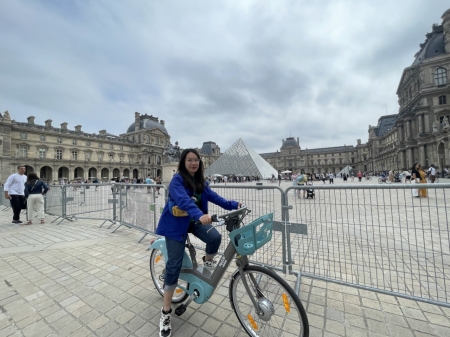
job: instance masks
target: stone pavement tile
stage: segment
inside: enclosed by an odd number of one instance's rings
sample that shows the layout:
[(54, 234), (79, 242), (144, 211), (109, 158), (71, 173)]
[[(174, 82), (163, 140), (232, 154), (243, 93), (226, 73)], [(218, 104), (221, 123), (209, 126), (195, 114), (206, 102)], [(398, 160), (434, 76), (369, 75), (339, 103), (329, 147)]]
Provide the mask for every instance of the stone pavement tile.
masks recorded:
[(426, 318), (420, 309), (415, 309), (408, 307), (402, 307), (402, 309), (404, 316), (411, 318), (417, 319), (419, 320), (426, 321)]
[(346, 336), (357, 337), (368, 337), (368, 333), (366, 329), (362, 329), (357, 327), (347, 326), (345, 326), (346, 334)]
[(60, 329), (59, 328), (58, 333), (62, 336), (68, 336), (80, 329), (83, 326), (77, 321), (73, 321), (71, 322)]
[(377, 320), (383, 322), (385, 322), (385, 315), (383, 312), (369, 308), (363, 308), (364, 312), (366, 317), (370, 317), (372, 319)]
[(432, 330), (435, 334), (435, 336), (449, 336), (450, 334), (450, 330), (448, 327), (444, 327), (439, 325), (430, 324)]
[(120, 306), (116, 305), (107, 312), (105, 313), (109, 318), (114, 319), (125, 312), (125, 309)]
[(142, 325), (144, 325), (147, 320), (146, 320), (139, 316), (135, 316), (135, 317), (131, 319), (131, 320), (124, 324), (124, 327), (128, 330), (132, 332), (136, 332)]
[(449, 318), (441, 314), (436, 314), (432, 313), (424, 312), (424, 314), (428, 320), (431, 324), (440, 325), (446, 327), (448, 327), (450, 332), (450, 323)]
[(114, 321), (110, 321), (108, 322), (100, 328), (95, 331), (95, 333), (99, 336), (110, 336), (113, 332), (118, 330), (119, 329), (119, 325), (115, 322)]
[(378, 299), (371, 299), (363, 297), (361, 298), (362, 304), (365, 307), (371, 308), (376, 310), (380, 310), (380, 301), (379, 303)]
[(326, 318), (329, 319), (338, 321), (342, 323), (346, 322), (345, 321), (345, 316), (344, 311), (336, 310), (332, 308), (327, 308), (326, 311)]
[(343, 323), (342, 325), (342, 322), (335, 321), (330, 319), (327, 319), (325, 323), (325, 330), (334, 334), (338, 336), (345, 336), (345, 327)]
[(73, 337), (85, 337), (91, 334), (91, 330), (90, 330), (86, 327), (82, 326), (82, 327), (78, 329), (68, 336)]
[[(228, 324), (225, 323), (221, 325), (216, 333), (216, 336), (232, 336), (236, 334), (237, 330), (237, 328)], [(183, 328), (184, 330), (184, 325)]]
[(344, 309), (345, 313), (348, 313), (360, 316), (364, 316), (364, 312), (362, 307), (359, 305), (357, 305), (349, 303), (344, 302)]
[(20, 336), (16, 328), (12, 326), (9, 326), (3, 329), (0, 329), (0, 336), (5, 337), (14, 336), (12, 335), (19, 336)]
[(430, 334), (429, 334), (416, 331), (415, 332), (415, 336), (418, 337), (430, 337), (435, 336)]
[(205, 322), (208, 320), (208, 316), (198, 311), (196, 311), (190, 316), (189, 321), (190, 323), (198, 327), (199, 327)]
[(51, 326), (57, 331), (59, 331), (62, 329), (67, 325), (68, 325), (74, 321), (76, 320), (72, 317), (73, 316), (67, 315), (63, 317), (52, 323), (51, 322)]
[(399, 304), (393, 304), (384, 302), (380, 302), (383, 312), (390, 313), (398, 315), (403, 315), (403, 313), (398, 305)]
[(101, 316), (101, 313), (95, 310), (92, 310), (87, 313), (83, 315), (79, 318), (82, 323), (87, 325), (96, 319)]
[(126, 311), (124, 312), (115, 318), (115, 322), (116, 320), (119, 324), (123, 325), (130, 321), (132, 318), (136, 316), (135, 313), (134, 313), (130, 311)]
[(211, 335), (214, 335), (219, 328), (222, 323), (222, 322), (211, 317), (208, 318), (208, 319), (204, 321), (204, 322), (201, 326), (202, 329), (207, 332)]
[(110, 321), (106, 316), (100, 315), (100, 316), (91, 321), (89, 324), (87, 324), (88, 327), (95, 332), (97, 330), (104, 326), (104, 325)]
[[(135, 335), (139, 337), (158, 336), (159, 334), (159, 325), (157, 326), (148, 322), (146, 322), (140, 329), (135, 332)], [(196, 332), (196, 337), (198, 337), (198, 332)]]
[(55, 336), (56, 334), (56, 332), (52, 330), (53, 329), (49, 326), (45, 326), (45, 327), (32, 333), (30, 336), (31, 337), (40, 337)]
[[(131, 336), (131, 333), (123, 328), (119, 328), (119, 329), (115, 331), (110, 335), (107, 337), (126, 337)], [(148, 334), (145, 336), (153, 336), (152, 334)], [(155, 336), (157, 336), (156, 334)]]
[(313, 326), (319, 329), (323, 330), (325, 325), (325, 318), (322, 316), (315, 315), (311, 314), (308, 314), (308, 321), (310, 326)]
[(140, 313), (147, 309), (147, 308), (149, 305), (149, 304), (143, 301), (141, 301), (137, 303), (137, 304), (130, 308), (130, 311), (137, 313)]
[(413, 337), (414, 335), (412, 331), (408, 328), (403, 327), (396, 325), (391, 325), (390, 328), (391, 332), (391, 336), (396, 337)]
[(313, 303), (308, 304), (308, 305), (306, 310), (309, 315), (309, 313), (321, 316), (324, 316), (325, 314), (325, 306), (318, 305)]
[(407, 318), (406, 320), (413, 331), (418, 332), (428, 333), (428, 332), (432, 331), (430, 324), (427, 322), (422, 321), (410, 318)]
[(342, 301), (330, 299), (327, 299), (327, 308), (334, 309), (338, 311), (344, 311), (344, 303)]
[(58, 306), (58, 309), (52, 313), (49, 313), (51, 314), (45, 316), (45, 320), (51, 324), (52, 323), (58, 320), (63, 317), (68, 315), (68, 313), (66, 311), (62, 309)]
[(9, 318), (4, 319), (0, 320), (0, 330), (4, 329), (12, 325), (11, 320), (10, 322)]
[(33, 324), (38, 321), (42, 320), (42, 316), (40, 314), (36, 313), (35, 313), (32, 315), (28, 316), (25, 318), (19, 321), (15, 322), (15, 324), (19, 329), (23, 329), (28, 326)]
[(367, 324), (369, 331), (378, 333), (383, 335), (388, 336), (390, 335), (390, 330), (388, 326), (387, 326), (385, 322), (381, 322), (376, 320), (373, 320), (369, 318), (367, 318)]
[(361, 316), (345, 313), (345, 320), (348, 325), (361, 328), (366, 328), (366, 324), (365, 319)]
[(339, 335), (332, 332), (326, 331), (324, 331), (323, 336), (326, 337), (339, 337), (343, 335)]

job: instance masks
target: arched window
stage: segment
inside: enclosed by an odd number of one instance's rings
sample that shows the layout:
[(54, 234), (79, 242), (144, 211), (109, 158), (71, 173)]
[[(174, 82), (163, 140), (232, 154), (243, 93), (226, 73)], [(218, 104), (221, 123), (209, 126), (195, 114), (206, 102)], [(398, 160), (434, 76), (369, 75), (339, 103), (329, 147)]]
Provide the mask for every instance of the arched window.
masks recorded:
[(434, 74), (435, 79), (435, 83), (439, 86), (445, 86), (447, 83), (447, 71), (445, 68), (441, 67), (439, 67), (435, 72), (435, 76)]
[(157, 165), (161, 165), (161, 158), (159, 155), (157, 158)]

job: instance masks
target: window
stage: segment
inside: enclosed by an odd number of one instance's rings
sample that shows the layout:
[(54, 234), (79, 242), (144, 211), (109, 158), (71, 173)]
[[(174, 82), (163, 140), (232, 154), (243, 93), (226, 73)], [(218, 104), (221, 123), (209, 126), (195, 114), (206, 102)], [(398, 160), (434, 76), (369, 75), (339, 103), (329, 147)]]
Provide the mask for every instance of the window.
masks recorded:
[(46, 157), (46, 149), (44, 148), (39, 148), (38, 157), (38, 158), (43, 159)]
[(159, 155), (157, 158), (157, 165), (161, 165), (161, 158)]
[(109, 154), (109, 160), (110, 162), (114, 162), (114, 154)]
[(151, 164), (151, 157), (148, 157), (148, 164)]
[(27, 139), (27, 134), (22, 132), (21, 134), (20, 132), (20, 138), (23, 139)]
[(57, 143), (62, 143), (62, 138), (60, 137), (57, 138)]
[(46, 136), (44, 135), (40, 135), (40, 141), (45, 141), (46, 140)]
[(85, 155), (86, 160), (88, 160), (88, 162), (91, 158), (91, 153), (90, 152), (86, 152)]
[(72, 142), (73, 145), (77, 145), (77, 140), (75, 139), (73, 139)]
[(90, 146), (91, 144), (91, 142), (90, 141), (86, 141), (86, 146)]
[(446, 95), (441, 95), (443, 96), (439, 96), (439, 105), (443, 105), (447, 104), (446, 99)]
[(19, 146), (18, 153), (18, 157), (22, 158), (26, 158), (27, 156), (27, 146)]
[(102, 148), (102, 143), (99, 143), (98, 146), (100, 148)]
[(445, 68), (441, 67), (436, 70), (434, 75), (435, 79), (435, 83), (439, 86), (445, 86), (447, 83), (447, 71)]
[(73, 151), (71, 152), (72, 154), (72, 160), (77, 160), (78, 151)]
[(64, 150), (59, 149), (57, 150), (56, 151), (56, 159), (60, 160), (62, 159), (63, 151)]

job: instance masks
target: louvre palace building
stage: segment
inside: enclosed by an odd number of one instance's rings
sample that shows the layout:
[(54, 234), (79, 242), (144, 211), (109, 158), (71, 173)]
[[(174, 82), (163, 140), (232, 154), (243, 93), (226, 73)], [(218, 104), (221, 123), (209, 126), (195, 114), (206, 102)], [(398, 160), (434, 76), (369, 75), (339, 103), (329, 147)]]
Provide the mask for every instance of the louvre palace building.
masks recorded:
[[(96, 134), (84, 133), (81, 125), (75, 126), (74, 130), (70, 130), (65, 122), (56, 127), (52, 125), (52, 120), (46, 120), (43, 125), (35, 124), (35, 116), (29, 116), (27, 122), (19, 122), (12, 120), (9, 112), (5, 111), (0, 117), (0, 182), (4, 183), (11, 173), (15, 173), (18, 165), (26, 165), (26, 173), (36, 172), (41, 179), (50, 182), (56, 182), (64, 178), (70, 181), (79, 178), (83, 180), (97, 178), (104, 181), (108, 181), (114, 177), (144, 178), (148, 175), (155, 177), (161, 177), (163, 168), (167, 158), (164, 154), (170, 144), (170, 136), (165, 126), (165, 122), (156, 117), (135, 113), (134, 120), (125, 133), (118, 136), (110, 134), (105, 130), (101, 130)], [(212, 163), (220, 154), (220, 148), (213, 142), (205, 142), (199, 151), (203, 151), (202, 157), (206, 164)]]

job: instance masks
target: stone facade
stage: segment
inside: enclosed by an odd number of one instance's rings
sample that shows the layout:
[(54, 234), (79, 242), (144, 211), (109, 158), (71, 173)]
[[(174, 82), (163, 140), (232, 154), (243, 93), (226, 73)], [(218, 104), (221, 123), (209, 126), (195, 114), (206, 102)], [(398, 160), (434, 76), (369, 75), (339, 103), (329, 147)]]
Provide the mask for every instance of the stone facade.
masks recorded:
[(397, 115), (384, 116), (379, 119), (377, 126), (369, 126), (369, 138), (367, 143), (357, 149), (368, 153), (366, 160), (358, 154), (358, 166), (367, 165), (369, 170), (373, 171), (410, 168), (417, 162), (427, 169), (433, 163), (440, 172), (444, 168), (450, 166), (449, 146), (450, 92), (449, 78), (450, 66), (450, 8), (442, 16), (443, 21), (441, 25), (433, 24), (431, 33), (426, 33), (426, 41), (420, 45), (420, 50), (415, 56), (415, 60), (411, 66), (404, 69), (397, 91), (399, 106), (399, 111)]
[(345, 146), (311, 149), (301, 149), (299, 142), (299, 137), (296, 141), (293, 137), (288, 137), (286, 140), (282, 139), (282, 145), (279, 152), (265, 153), (260, 154), (266, 161), (279, 171), (283, 171), (287, 170), (304, 173), (332, 173), (336, 174), (348, 165), (352, 166), (356, 165), (357, 151), (354, 146)]
[(27, 165), (27, 173), (36, 172), (43, 179), (50, 182), (60, 181), (63, 177), (71, 181), (76, 178), (90, 179), (94, 177), (108, 181), (113, 177), (145, 178), (149, 174), (154, 177), (162, 176), (163, 152), (170, 143), (170, 137), (164, 125), (164, 121), (152, 116), (135, 114), (135, 121), (124, 134), (117, 136), (110, 134), (103, 130), (96, 134), (89, 134), (82, 131), (82, 125), (75, 126), (75, 130), (69, 130), (67, 123), (61, 123), (59, 128), (52, 126), (52, 120), (47, 120), (44, 125), (35, 124), (35, 117), (29, 117), (27, 123), (17, 122), (11, 119), (10, 115), (7, 111), (0, 115), (0, 181), (4, 182), (11, 173), (16, 172), (17, 165)]

